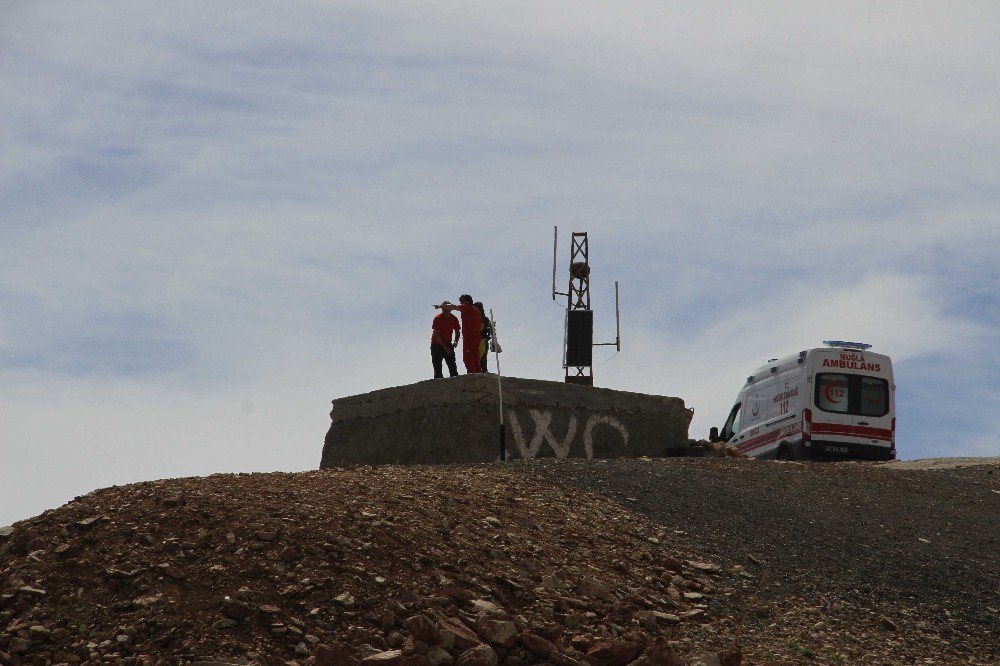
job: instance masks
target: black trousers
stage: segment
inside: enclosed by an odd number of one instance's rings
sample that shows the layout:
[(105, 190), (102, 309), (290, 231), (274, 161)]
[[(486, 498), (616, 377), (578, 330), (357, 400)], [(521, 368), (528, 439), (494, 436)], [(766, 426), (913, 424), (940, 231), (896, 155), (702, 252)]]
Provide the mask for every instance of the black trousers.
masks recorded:
[(442, 360), (446, 362), (451, 377), (457, 376), (458, 372), (454, 350), (447, 350), (443, 347), (437, 344), (433, 344), (430, 346), (432, 363), (434, 370), (434, 378), (443, 378), (442, 367)]

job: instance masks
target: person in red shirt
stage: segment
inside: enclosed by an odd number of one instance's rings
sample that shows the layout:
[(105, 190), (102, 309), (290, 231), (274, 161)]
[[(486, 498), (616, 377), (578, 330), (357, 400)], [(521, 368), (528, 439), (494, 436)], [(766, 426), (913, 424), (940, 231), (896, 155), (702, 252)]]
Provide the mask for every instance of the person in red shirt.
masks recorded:
[[(442, 361), (446, 362), (449, 370), (449, 375), (453, 377), (458, 375), (454, 349), (457, 345), (460, 335), (460, 325), (458, 319), (448, 311), (443, 311), (434, 317), (432, 324), (431, 351), (432, 364), (434, 369), (434, 378), (443, 378), (442, 367)], [(442, 305), (452, 305), (447, 300)], [(451, 341), (454, 334), (454, 342)]]
[(459, 310), (461, 317), (461, 322), (463, 346), (463, 361), (468, 374), (481, 372), (480, 365), (480, 354), (479, 345), (483, 323), (483, 319), (476, 307), (474, 306), (472, 297), (464, 293), (459, 299), (460, 304), (456, 306), (446, 301), (439, 305), (432, 306), (447, 312)]

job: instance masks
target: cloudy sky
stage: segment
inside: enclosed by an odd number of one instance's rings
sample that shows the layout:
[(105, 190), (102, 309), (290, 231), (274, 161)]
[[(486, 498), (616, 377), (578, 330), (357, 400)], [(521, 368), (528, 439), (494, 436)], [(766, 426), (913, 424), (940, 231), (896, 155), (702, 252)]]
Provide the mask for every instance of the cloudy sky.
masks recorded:
[(155, 478), (237, 471), (300, 470), (317, 467), (332, 398), (428, 378), (430, 304), (468, 291), (496, 310), (509, 375), (560, 380), (563, 311), (550, 297), (552, 232), (589, 231), (598, 338), (613, 338), (613, 280), (621, 281), (624, 350), (598, 352), (597, 385), (681, 397), (695, 410), (692, 437), (722, 422), (745, 376), (760, 362), (836, 338), (868, 341), (896, 362), (899, 456), (996, 455), (1000, 446), (1000, 122), (1000, 8), (994, 3), (690, 3), (492, 2), (353, 3), (3, 2), (0, 13), (0, 526), (30, 516), (99, 487)]

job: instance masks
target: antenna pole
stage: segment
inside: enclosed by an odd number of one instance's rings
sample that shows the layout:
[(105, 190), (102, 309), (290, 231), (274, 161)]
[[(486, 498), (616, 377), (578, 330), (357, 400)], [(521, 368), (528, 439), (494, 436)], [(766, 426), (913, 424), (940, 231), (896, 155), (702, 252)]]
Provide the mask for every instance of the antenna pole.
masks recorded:
[(621, 352), (620, 333), (620, 319), (619, 296), (619, 285), (618, 281), (615, 281), (616, 309), (616, 345), (617, 351)]
[(552, 298), (554, 302), (556, 299), (556, 279), (557, 257), (557, 237), (558, 227), (554, 225), (554, 237), (553, 258), (552, 281)]

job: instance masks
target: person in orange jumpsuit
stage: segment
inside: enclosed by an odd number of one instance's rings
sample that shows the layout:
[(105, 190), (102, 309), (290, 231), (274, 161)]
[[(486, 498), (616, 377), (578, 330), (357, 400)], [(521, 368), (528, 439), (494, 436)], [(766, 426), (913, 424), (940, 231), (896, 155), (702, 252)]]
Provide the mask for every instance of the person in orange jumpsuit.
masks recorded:
[(480, 365), (480, 343), (483, 324), (483, 318), (475, 306), (472, 297), (466, 293), (459, 297), (459, 305), (444, 302), (433, 307), (447, 312), (459, 310), (461, 318), (461, 336), (463, 348), (463, 361), (468, 374), (481, 372)]

